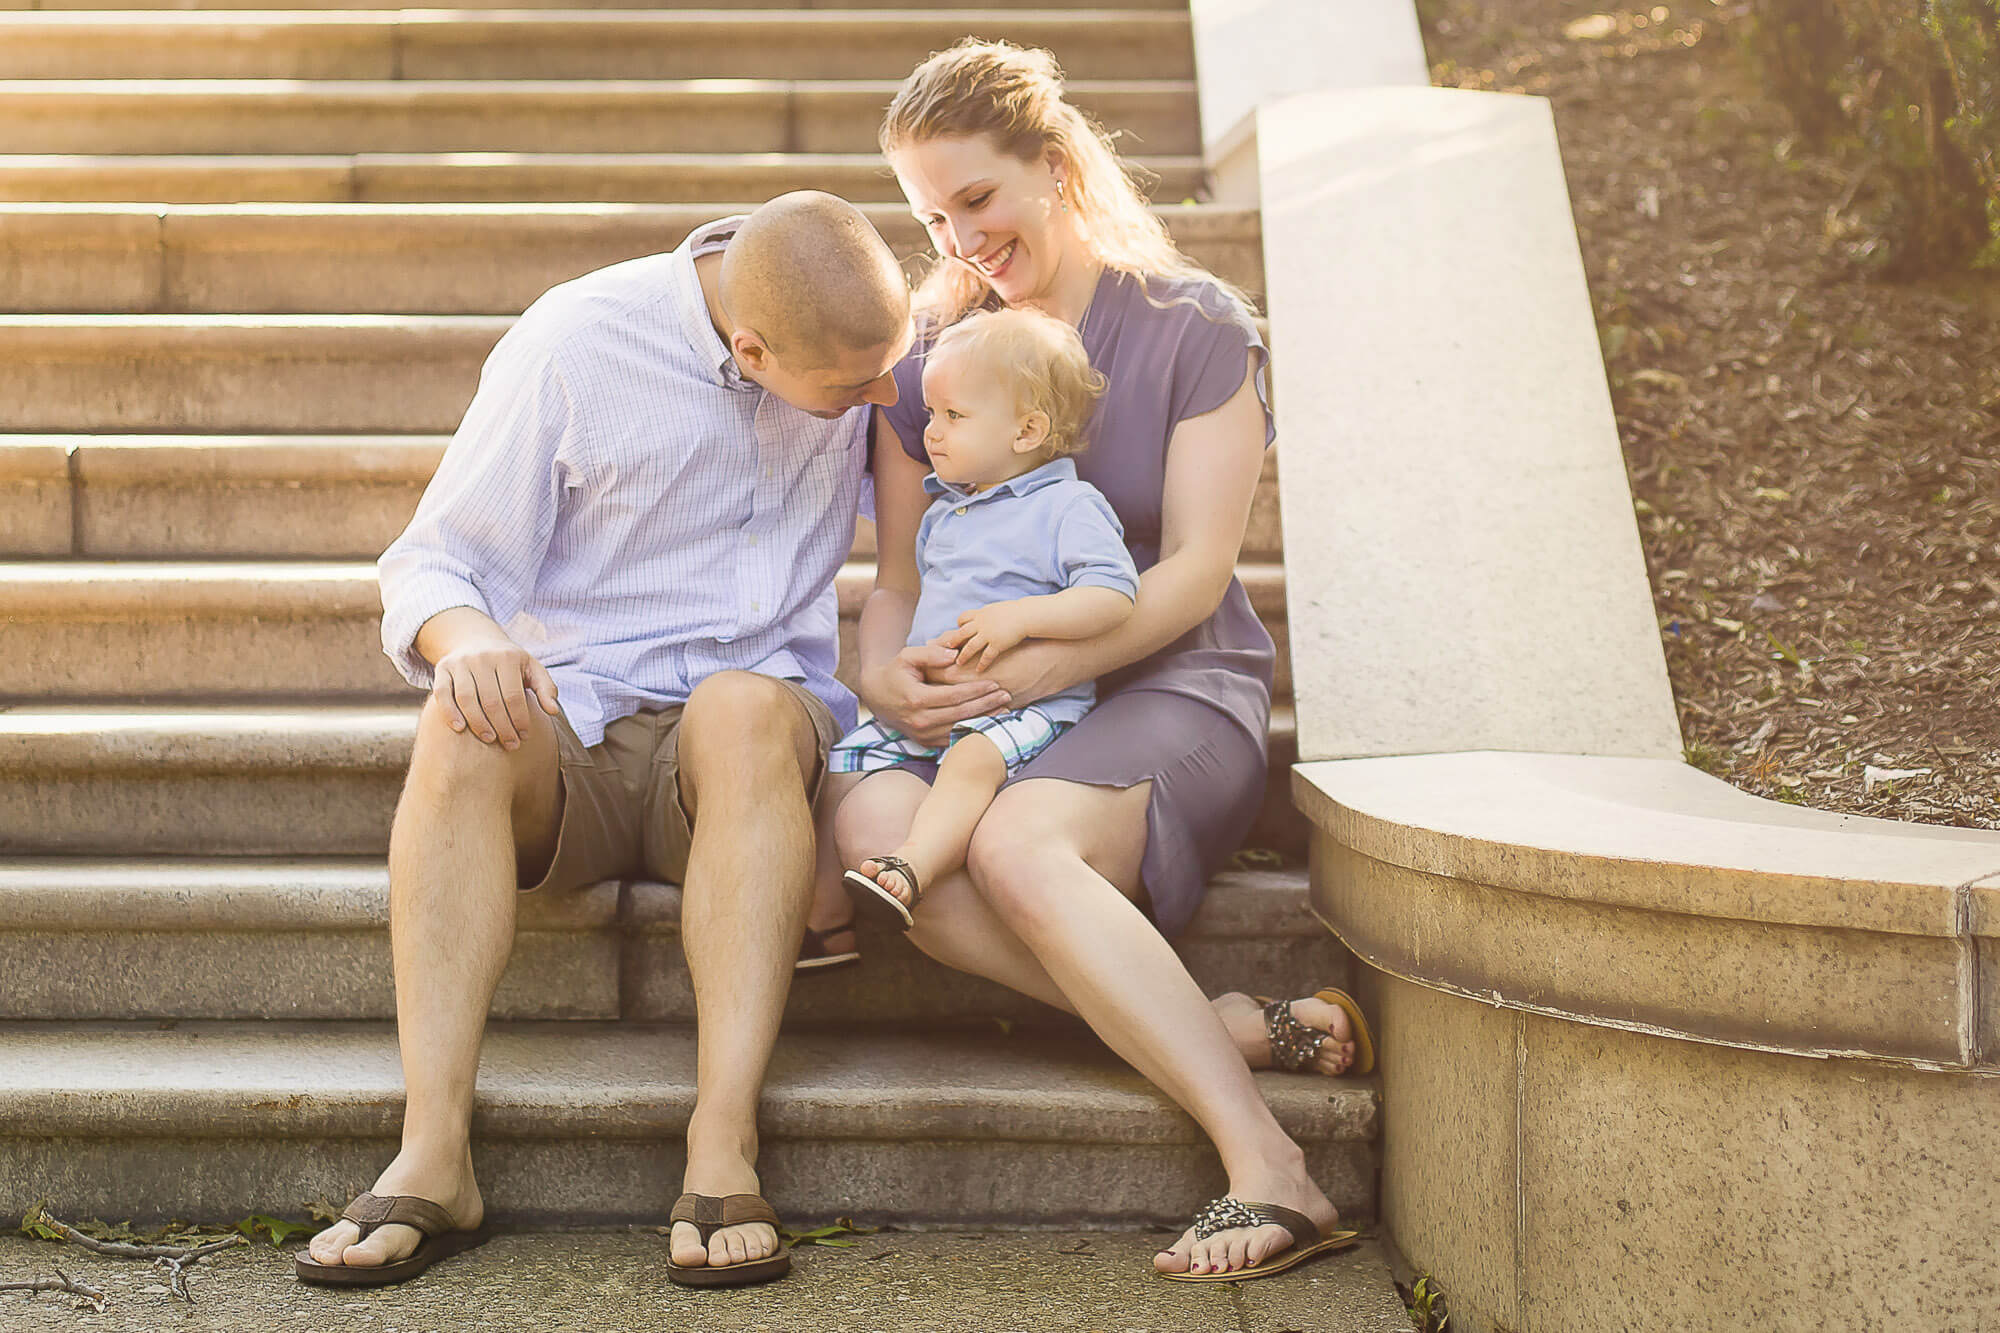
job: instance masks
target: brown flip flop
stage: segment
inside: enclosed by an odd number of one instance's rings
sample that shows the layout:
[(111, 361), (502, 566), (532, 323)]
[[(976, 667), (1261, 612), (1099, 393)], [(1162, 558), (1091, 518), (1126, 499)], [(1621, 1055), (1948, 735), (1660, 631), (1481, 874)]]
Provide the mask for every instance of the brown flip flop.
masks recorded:
[(382, 1225), (403, 1224), (418, 1230), (424, 1237), (415, 1250), (403, 1258), (386, 1264), (369, 1266), (327, 1265), (312, 1259), (308, 1252), (294, 1257), (295, 1279), (314, 1284), (365, 1287), (388, 1285), (414, 1278), (439, 1261), (483, 1244), (492, 1236), (488, 1226), (463, 1230), (440, 1204), (416, 1196), (398, 1195), (379, 1196), (366, 1191), (355, 1198), (341, 1217), (358, 1225), (362, 1240)]
[[(1307, 1027), (1292, 1015), (1289, 1002), (1254, 995), (1254, 1000), (1263, 1006), (1266, 1029), (1275, 1067), (1294, 1072), (1306, 1069), (1316, 1057), (1321, 1046), (1333, 1037), (1327, 1031)], [(1358, 1003), (1345, 990), (1329, 987), (1317, 991), (1311, 998), (1339, 1007), (1348, 1018), (1355, 1049), (1354, 1059), (1342, 1076), (1365, 1076), (1373, 1071), (1375, 1052), (1370, 1030)]]
[(1349, 1247), (1359, 1241), (1358, 1231), (1340, 1230), (1323, 1233), (1306, 1215), (1282, 1206), (1226, 1197), (1213, 1201), (1193, 1219), (1197, 1239), (1205, 1239), (1226, 1230), (1273, 1224), (1283, 1227), (1293, 1238), (1292, 1246), (1248, 1268), (1216, 1273), (1160, 1273), (1161, 1277), (1184, 1282), (1232, 1282), (1273, 1276), (1317, 1256)]
[[(736, 1194), (724, 1197), (687, 1193), (679, 1198), (670, 1213), (670, 1223), (688, 1222), (696, 1227), (701, 1242), (706, 1245), (718, 1229), (762, 1221), (777, 1229), (780, 1222), (775, 1212), (759, 1194)], [(670, 1280), (680, 1285), (694, 1287), (729, 1287), (756, 1284), (785, 1276), (791, 1269), (791, 1258), (781, 1239), (779, 1251), (763, 1259), (722, 1266), (682, 1266), (669, 1259), (667, 1267)]]

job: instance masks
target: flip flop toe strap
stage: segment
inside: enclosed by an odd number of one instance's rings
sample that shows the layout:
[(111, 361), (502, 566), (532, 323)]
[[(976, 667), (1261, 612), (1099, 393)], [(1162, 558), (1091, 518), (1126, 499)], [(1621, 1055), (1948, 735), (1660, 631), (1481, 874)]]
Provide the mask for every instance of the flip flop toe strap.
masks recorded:
[(1294, 1245), (1310, 1244), (1320, 1239), (1319, 1229), (1306, 1215), (1283, 1206), (1258, 1202), (1245, 1202), (1226, 1195), (1213, 1201), (1201, 1210), (1194, 1219), (1195, 1238), (1204, 1240), (1227, 1230), (1244, 1229), (1273, 1224), (1279, 1225), (1290, 1234)]
[(394, 1224), (408, 1225), (430, 1239), (456, 1229), (455, 1219), (439, 1204), (419, 1197), (398, 1195), (380, 1196), (365, 1192), (355, 1198), (342, 1215), (344, 1219), (354, 1222), (360, 1230), (360, 1239), (365, 1239), (380, 1226)]
[(1288, 1002), (1274, 999), (1263, 1006), (1263, 1015), (1273, 1063), (1285, 1071), (1295, 1072), (1305, 1069), (1312, 1063), (1331, 1034), (1325, 1031), (1308, 1027), (1295, 1017)]
[(760, 1222), (770, 1224), (776, 1231), (780, 1220), (766, 1200), (755, 1194), (737, 1194), (723, 1197), (684, 1193), (670, 1212), (670, 1223), (686, 1222), (695, 1226), (701, 1241), (706, 1244), (718, 1229)]

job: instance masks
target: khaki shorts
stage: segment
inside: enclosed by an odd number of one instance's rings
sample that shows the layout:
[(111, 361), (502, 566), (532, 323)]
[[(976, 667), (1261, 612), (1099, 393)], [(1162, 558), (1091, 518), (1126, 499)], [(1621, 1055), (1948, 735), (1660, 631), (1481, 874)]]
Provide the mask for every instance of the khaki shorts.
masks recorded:
[[(524, 891), (577, 889), (608, 879), (646, 877), (678, 884), (684, 877), (693, 832), (679, 792), (678, 732), (683, 708), (677, 705), (657, 712), (644, 712), (609, 723), (599, 746), (585, 747), (565, 716), (556, 715), (563, 807), (557, 843), (547, 869), (537, 883), (521, 885)], [(806, 794), (813, 801), (826, 768), (826, 755), (841, 733), (827, 705), (797, 681), (777, 679), (809, 714), (818, 739), (819, 762)]]

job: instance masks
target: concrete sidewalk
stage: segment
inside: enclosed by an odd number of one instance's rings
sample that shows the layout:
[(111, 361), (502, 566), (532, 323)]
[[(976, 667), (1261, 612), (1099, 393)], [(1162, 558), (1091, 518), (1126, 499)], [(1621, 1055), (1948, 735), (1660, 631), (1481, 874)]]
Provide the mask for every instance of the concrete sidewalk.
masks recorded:
[(440, 1330), (530, 1328), (541, 1330), (697, 1330), (701, 1333), (876, 1333), (884, 1331), (1015, 1333), (1404, 1333), (1410, 1328), (1379, 1249), (1370, 1242), (1275, 1278), (1238, 1285), (1189, 1286), (1151, 1277), (1150, 1256), (1167, 1240), (1163, 1233), (886, 1233), (857, 1238), (853, 1248), (801, 1247), (790, 1279), (761, 1288), (703, 1293), (676, 1288), (665, 1278), (663, 1237), (638, 1230), (508, 1234), (403, 1286), (350, 1292), (303, 1286), (292, 1280), (290, 1254), (262, 1246), (218, 1254), (193, 1270), (193, 1308), (166, 1294), (165, 1275), (142, 1261), (103, 1259), (68, 1245), (0, 1236), (0, 1283), (53, 1275), (55, 1267), (107, 1293), (106, 1311), (95, 1315), (68, 1294), (0, 1293), (0, 1329), (294, 1333), (433, 1333)]

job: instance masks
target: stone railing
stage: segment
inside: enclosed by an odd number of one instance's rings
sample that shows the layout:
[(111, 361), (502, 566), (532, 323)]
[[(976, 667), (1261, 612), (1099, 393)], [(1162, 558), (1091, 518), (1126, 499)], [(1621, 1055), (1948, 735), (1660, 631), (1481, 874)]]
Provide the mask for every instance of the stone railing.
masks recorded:
[[(1432, 1272), (1450, 1298), (1453, 1327), (1474, 1330), (1980, 1328), (2000, 1309), (2000, 1063), (2000, 834), (1829, 815), (1752, 798), (1679, 762), (1680, 742), (1548, 104), (1538, 99), (1338, 80), (1339, 70), (1398, 69), (1408, 4), (1328, 5), (1309, 23), (1248, 25), (1256, 6), (1196, 2), (1201, 101), (1236, 117), (1204, 128), (1225, 183), (1255, 145), (1284, 464), (1282, 498), (1300, 755), (1293, 795), (1313, 823), (1313, 909), (1362, 962), (1384, 1087), (1383, 1221), (1411, 1266)], [(1288, 74), (1315, 68), (1308, 41), (1323, 42), (1331, 77), (1310, 90)]]

